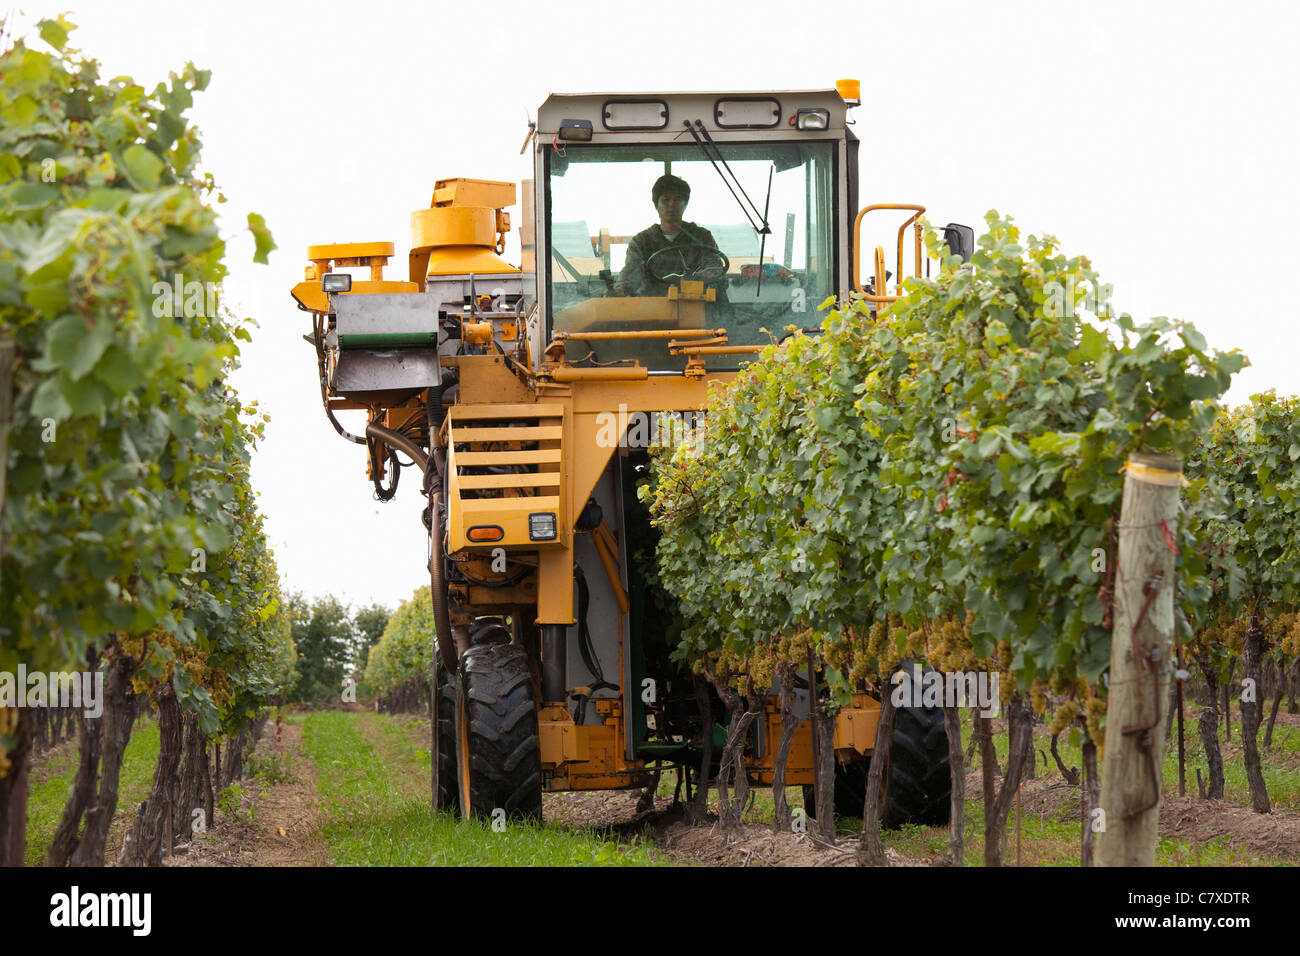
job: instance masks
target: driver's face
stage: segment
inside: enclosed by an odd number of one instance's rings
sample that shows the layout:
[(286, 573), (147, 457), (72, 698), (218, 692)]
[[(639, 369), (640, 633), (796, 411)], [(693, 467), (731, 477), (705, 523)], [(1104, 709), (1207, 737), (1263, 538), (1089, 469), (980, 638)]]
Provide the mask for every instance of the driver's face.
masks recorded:
[(679, 193), (669, 191), (661, 194), (656, 206), (662, 224), (681, 224), (682, 216), (688, 200)]

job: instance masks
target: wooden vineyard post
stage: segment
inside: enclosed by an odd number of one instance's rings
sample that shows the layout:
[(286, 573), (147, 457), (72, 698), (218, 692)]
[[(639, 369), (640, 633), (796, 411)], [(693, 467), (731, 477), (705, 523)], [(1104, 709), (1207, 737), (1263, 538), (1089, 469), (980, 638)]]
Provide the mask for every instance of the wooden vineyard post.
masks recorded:
[(1120, 523), (1102, 784), (1101, 807), (1104, 813), (1097, 854), (1099, 866), (1154, 866), (1159, 807), (1163, 789), (1164, 707), (1173, 666), (1175, 569), (1181, 461), (1169, 456), (1133, 453), (1127, 461)]
[(1185, 715), (1185, 681), (1186, 673), (1184, 666), (1182, 644), (1177, 646), (1177, 704), (1178, 738), (1179, 782), (1179, 796), (1186, 796), (1186, 779), (1185, 764), (1186, 760), (1184, 719)]

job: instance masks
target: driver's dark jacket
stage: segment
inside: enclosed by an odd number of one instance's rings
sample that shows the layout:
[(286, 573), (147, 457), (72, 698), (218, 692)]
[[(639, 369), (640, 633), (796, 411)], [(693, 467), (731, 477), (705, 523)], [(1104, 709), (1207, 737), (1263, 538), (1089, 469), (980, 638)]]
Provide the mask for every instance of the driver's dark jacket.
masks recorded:
[[(716, 241), (707, 229), (690, 222), (681, 222), (682, 230), (674, 241), (665, 235), (658, 223), (635, 235), (628, 245), (625, 263), (617, 281), (617, 288), (625, 294), (632, 296), (665, 296), (670, 283), (659, 281), (647, 273), (646, 262), (656, 252), (684, 242), (717, 249)], [(716, 260), (700, 249), (686, 248), (684, 255), (687, 268), (694, 269)], [(725, 286), (725, 279), (709, 280), (707, 284), (718, 288), (720, 293)], [(672, 257), (673, 266), (665, 270), (656, 263), (656, 272), (677, 271), (678, 260)]]

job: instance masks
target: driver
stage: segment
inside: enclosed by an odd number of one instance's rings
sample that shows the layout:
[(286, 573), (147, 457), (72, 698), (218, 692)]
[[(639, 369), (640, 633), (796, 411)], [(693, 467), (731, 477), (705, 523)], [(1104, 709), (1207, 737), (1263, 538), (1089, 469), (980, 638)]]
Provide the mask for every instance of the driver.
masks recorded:
[[(662, 281), (649, 274), (646, 268), (647, 260), (655, 253), (680, 243), (683, 247), (684, 264), (688, 271), (718, 261), (705, 250), (719, 248), (710, 232), (697, 224), (683, 221), (682, 216), (690, 197), (690, 186), (679, 177), (665, 173), (652, 186), (652, 200), (659, 215), (659, 222), (637, 234), (628, 245), (625, 264), (615, 284), (615, 294), (622, 296), (666, 296), (670, 282)], [(681, 260), (672, 257), (673, 266), (667, 271), (676, 271)], [(724, 285), (726, 280), (714, 280), (711, 284)]]

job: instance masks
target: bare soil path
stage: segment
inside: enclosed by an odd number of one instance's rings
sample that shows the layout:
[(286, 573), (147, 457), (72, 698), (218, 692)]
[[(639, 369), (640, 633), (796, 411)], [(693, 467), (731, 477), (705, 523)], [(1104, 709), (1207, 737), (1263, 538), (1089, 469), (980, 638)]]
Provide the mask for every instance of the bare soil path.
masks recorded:
[(243, 793), (237, 811), (228, 814), (217, 808), (215, 825), (192, 842), (186, 850), (164, 860), (168, 866), (329, 866), (328, 846), (318, 832), (323, 819), (319, 804), (316, 768), (302, 748), (302, 727), (287, 721), (281, 725), (279, 742), (271, 724), (256, 748), (249, 765), (275, 768), (263, 781), (255, 777), (241, 782)]

